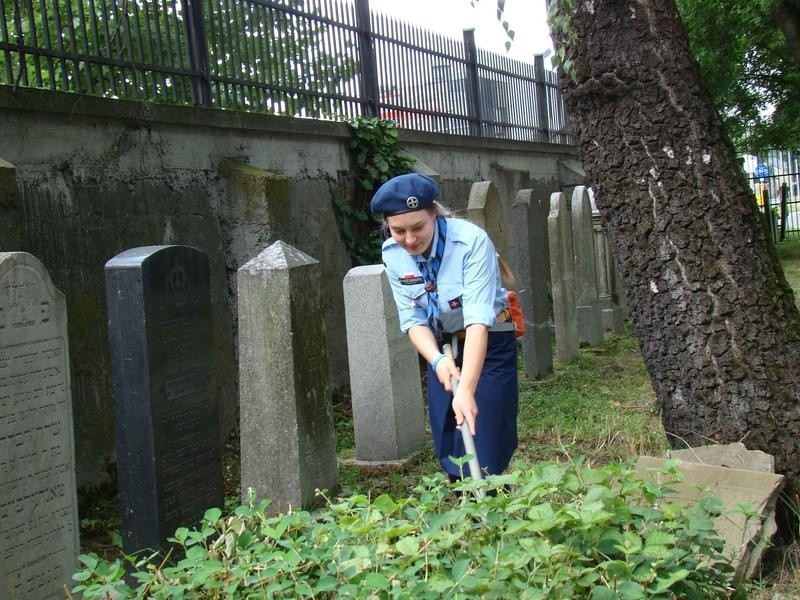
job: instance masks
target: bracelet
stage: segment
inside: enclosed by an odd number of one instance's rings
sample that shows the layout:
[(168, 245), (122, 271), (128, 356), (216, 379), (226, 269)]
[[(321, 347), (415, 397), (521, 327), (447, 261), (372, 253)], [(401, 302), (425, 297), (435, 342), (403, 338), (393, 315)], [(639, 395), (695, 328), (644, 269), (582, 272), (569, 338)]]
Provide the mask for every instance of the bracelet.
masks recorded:
[(441, 360), (445, 358), (445, 355), (440, 353), (437, 357), (431, 364), (434, 371), (435, 371), (438, 364)]

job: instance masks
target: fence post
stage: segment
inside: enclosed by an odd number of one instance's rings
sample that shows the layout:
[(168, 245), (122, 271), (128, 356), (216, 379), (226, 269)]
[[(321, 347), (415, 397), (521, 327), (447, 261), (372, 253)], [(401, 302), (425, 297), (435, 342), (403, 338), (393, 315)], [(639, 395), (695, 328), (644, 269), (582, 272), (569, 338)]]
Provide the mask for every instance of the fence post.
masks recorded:
[(788, 187), (786, 183), (782, 183), (780, 193), (781, 193), (780, 210), (781, 214), (780, 237), (780, 241), (785, 241), (786, 225), (787, 214), (788, 192)]
[(187, 47), (191, 69), (193, 73), (191, 77), (192, 93), (194, 104), (200, 106), (210, 106), (212, 102), (209, 74), (209, 66), (203, 15), (201, 0), (181, 0), (183, 12), (186, 16), (185, 23), (187, 38)]
[(547, 94), (546, 75), (544, 65), (544, 54), (536, 54), (534, 58), (536, 101), (536, 112), (540, 125), (540, 141), (546, 142), (550, 142), (550, 121), (549, 104)]
[(477, 65), (477, 52), (474, 34), (474, 29), (464, 29), (463, 36), (466, 64), (466, 68), (465, 89), (467, 102), (470, 133), (471, 136), (482, 137), (483, 133), (482, 113), (480, 99), (480, 92)]
[(374, 45), (370, 22), (370, 13), (369, 0), (356, 0), (356, 19), (359, 36), (359, 54), (361, 62), (361, 95), (362, 115), (368, 117), (377, 117), (379, 113), (379, 89)]

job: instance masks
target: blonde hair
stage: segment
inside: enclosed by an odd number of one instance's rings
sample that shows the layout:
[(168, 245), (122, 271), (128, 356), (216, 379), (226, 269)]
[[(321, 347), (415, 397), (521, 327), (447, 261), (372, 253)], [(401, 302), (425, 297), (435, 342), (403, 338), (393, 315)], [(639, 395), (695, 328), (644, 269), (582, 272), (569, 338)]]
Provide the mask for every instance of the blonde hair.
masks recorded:
[(516, 278), (510, 266), (504, 258), (498, 255), (498, 263), (503, 287), (507, 289), (512, 289), (516, 284)]

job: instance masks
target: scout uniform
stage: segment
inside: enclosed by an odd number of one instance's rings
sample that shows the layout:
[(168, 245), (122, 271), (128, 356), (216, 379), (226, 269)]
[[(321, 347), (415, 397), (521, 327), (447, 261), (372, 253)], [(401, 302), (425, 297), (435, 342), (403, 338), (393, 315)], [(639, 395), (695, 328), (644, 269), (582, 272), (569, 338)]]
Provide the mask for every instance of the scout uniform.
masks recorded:
[[(382, 246), (382, 256), (398, 312), (401, 329), (405, 334), (413, 326), (420, 325), (432, 327), (440, 345), (452, 342), (457, 344), (467, 325), (481, 324), (489, 328), (488, 346), (475, 397), (478, 408), (475, 442), (481, 469), (490, 474), (499, 474), (505, 470), (517, 446), (517, 413), (518, 407), (516, 341), (512, 323), (498, 323), (497, 317), (508, 306), (507, 292), (502, 286), (495, 248), (485, 231), (466, 220), (437, 216), (431, 254), (438, 248), (438, 269), (432, 284), (429, 261), (434, 257), (412, 256), (391, 237)], [(429, 415), (436, 453), (443, 468), (449, 475), (460, 476), (460, 468), (448, 458), (466, 455), (451, 406), (452, 394), (445, 391), (430, 364), (427, 373)], [(372, 201), (373, 212), (389, 215), (430, 207), (439, 191), (434, 181), (418, 173), (395, 177), (380, 188)], [(469, 467), (464, 464), (464, 475), (469, 475)], [(432, 312), (436, 317), (436, 325), (431, 317)]]

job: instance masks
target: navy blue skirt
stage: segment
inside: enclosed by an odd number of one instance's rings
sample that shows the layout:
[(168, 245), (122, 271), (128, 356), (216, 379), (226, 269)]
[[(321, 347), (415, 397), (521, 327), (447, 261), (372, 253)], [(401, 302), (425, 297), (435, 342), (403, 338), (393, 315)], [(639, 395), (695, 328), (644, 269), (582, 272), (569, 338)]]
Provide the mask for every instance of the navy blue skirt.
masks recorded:
[[(489, 336), (486, 357), (475, 395), (479, 413), (476, 422), (475, 444), (481, 470), (486, 474), (500, 474), (506, 469), (517, 446), (518, 387), (517, 382), (517, 347), (514, 331), (502, 332), (489, 332)], [(461, 476), (461, 470), (449, 457), (461, 458), (466, 455), (461, 433), (456, 427), (455, 417), (452, 408), (452, 393), (446, 392), (429, 364), (427, 371), (429, 415), (436, 454), (444, 470), (450, 475)], [(468, 464), (463, 464), (463, 476), (470, 476)], [(461, 352), (456, 364), (461, 368)]]

